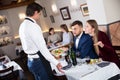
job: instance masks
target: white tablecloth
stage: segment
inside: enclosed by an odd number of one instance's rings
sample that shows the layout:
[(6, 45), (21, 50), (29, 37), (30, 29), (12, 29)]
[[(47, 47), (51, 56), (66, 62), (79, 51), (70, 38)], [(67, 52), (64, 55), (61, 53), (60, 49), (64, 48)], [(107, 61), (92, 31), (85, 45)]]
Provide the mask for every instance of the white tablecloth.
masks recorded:
[(67, 76), (68, 80), (106, 80), (113, 76), (114, 76), (120, 73), (120, 71), (118, 67), (115, 65), (117, 64), (111, 63), (109, 65), (101, 68), (96, 65), (97, 66), (93, 65), (95, 66), (91, 65), (93, 66), (90, 65), (86, 65), (84, 64), (80, 66), (78, 66), (78, 65), (70, 69), (65, 71), (65, 75)]
[[(84, 64), (80, 65), (78, 64), (77, 66), (73, 66), (69, 69), (68, 70), (64, 70), (66, 76), (68, 80), (106, 80), (118, 74), (120, 74), (120, 70), (119, 69), (116, 65), (115, 63), (110, 63), (110, 64), (106, 66), (101, 68), (102, 67), (99, 67), (95, 64), (92, 65), (88, 64)], [(57, 70), (58, 75), (62, 75), (64, 74), (60, 74), (60, 72), (55, 68), (56, 67), (52, 65), (51, 67), (53, 67), (51, 68)], [(63, 61), (59, 61), (63, 64), (66, 62)]]
[[(9, 62), (5, 64), (3, 64), (7, 67), (15, 66), (14, 67), (14, 71), (18, 70), (22, 70), (22, 68), (14, 61), (10, 61), (12, 62)], [(3, 70), (3, 68), (0, 64), (0, 70)], [(5, 74), (0, 74), (0, 76), (4, 75)]]

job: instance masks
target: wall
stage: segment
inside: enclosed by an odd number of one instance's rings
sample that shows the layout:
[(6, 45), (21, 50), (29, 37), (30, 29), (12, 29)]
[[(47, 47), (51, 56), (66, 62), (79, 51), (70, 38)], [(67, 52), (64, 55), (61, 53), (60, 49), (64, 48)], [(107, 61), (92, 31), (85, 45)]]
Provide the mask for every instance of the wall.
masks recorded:
[(117, 21), (119, 21), (120, 19), (120, 0), (103, 0), (105, 11), (106, 15), (107, 23), (111, 23)]
[[(8, 26), (9, 28), (9, 34), (1, 35), (0, 38), (11, 37), (14, 42), (14, 35), (13, 37), (14, 33), (14, 30), (13, 32), (14, 27), (11, 25), (11, 21), (10, 16), (7, 10), (2, 10), (1, 12), (0, 10), (0, 15), (5, 15), (7, 19), (7, 23), (5, 24), (1, 24), (0, 27), (3, 26)], [(11, 59), (15, 59), (13, 58), (17, 57), (15, 53), (15, 44), (7, 44), (9, 45), (5, 45), (1, 47), (0, 48), (0, 53), (8, 55)]]
[(98, 23), (100, 25), (107, 24), (106, 16), (103, 3), (103, 0), (87, 0), (88, 7), (89, 9), (90, 19), (95, 19)]
[(105, 25), (110, 23), (113, 22), (120, 20), (120, 13), (119, 15), (120, 11), (119, 9), (120, 7), (120, 0), (87, 0), (87, 2), (89, 10), (90, 15), (90, 19), (96, 19), (99, 25)]
[[(88, 17), (90, 16), (83, 16), (80, 10), (80, 5), (86, 3), (86, 1), (84, 0), (75, 0), (77, 1), (77, 5), (75, 7), (71, 6), (70, 0), (38, 0), (40, 1), (36, 0), (38, 2), (42, 2), (40, 4), (46, 8), (47, 16), (48, 17), (44, 17), (44, 18), (46, 25), (41, 25), (42, 27), (46, 27), (47, 31), (49, 27), (54, 27), (56, 31), (57, 30), (61, 29), (60, 28), (59, 26), (62, 24), (67, 24), (69, 27), (71, 23), (76, 20), (81, 20), (85, 25), (85, 21), (90, 18)], [(68, 6), (69, 7), (69, 11), (71, 16), (71, 19), (69, 20), (63, 20), (61, 14), (60, 15), (60, 10), (59, 9), (63, 7), (65, 7)], [(51, 10), (51, 6), (52, 4), (56, 4), (57, 6), (58, 12), (57, 13), (53, 13), (52, 8)], [(51, 23), (50, 19), (50, 15), (53, 15), (55, 20), (55, 23)]]

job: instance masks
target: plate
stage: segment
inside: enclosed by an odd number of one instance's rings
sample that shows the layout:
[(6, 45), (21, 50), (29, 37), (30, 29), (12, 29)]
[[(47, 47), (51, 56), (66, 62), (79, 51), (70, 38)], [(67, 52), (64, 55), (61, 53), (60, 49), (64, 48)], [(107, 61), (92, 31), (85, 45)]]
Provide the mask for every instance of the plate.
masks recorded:
[(51, 51), (51, 52), (53, 56), (57, 57), (61, 56), (64, 52), (65, 51), (60, 48), (56, 49)]

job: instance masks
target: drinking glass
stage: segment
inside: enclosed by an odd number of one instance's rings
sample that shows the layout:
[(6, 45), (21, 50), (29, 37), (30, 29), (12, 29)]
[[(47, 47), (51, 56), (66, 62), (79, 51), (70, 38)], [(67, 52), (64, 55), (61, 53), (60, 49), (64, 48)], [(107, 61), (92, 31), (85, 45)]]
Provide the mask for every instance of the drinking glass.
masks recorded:
[(85, 58), (86, 63), (89, 64), (90, 62), (90, 58), (91, 57), (87, 56)]
[(76, 53), (76, 57), (79, 58), (80, 58), (80, 52), (78, 50)]

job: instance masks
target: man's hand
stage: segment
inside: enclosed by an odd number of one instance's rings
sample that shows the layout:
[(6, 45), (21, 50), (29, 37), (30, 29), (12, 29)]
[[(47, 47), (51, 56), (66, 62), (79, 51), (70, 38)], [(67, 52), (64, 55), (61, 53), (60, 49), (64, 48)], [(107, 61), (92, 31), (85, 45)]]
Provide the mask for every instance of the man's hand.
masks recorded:
[(64, 73), (61, 68), (62, 68), (62, 66), (59, 62), (56, 67), (57, 67), (58, 70), (62, 73)]

